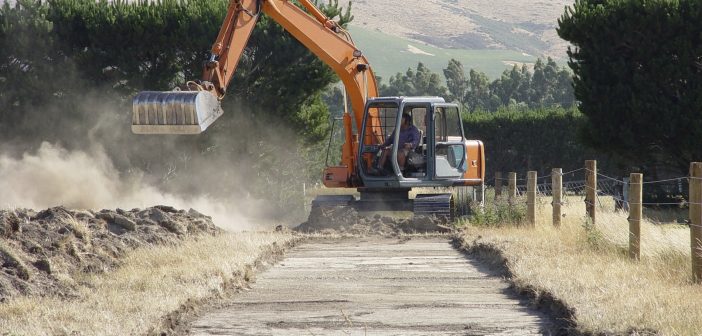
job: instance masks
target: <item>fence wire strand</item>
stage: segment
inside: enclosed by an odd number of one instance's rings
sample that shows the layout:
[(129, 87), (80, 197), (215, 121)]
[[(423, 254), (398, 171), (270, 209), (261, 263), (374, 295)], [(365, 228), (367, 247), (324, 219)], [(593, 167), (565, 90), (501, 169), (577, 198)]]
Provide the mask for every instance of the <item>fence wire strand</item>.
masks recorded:
[[(601, 207), (611, 207), (616, 211), (623, 210), (627, 210), (629, 202), (626, 196), (628, 193), (628, 183), (627, 179), (619, 179), (597, 172), (597, 176), (602, 178), (597, 181), (595, 206)], [(668, 195), (677, 192), (678, 200), (674, 201), (641, 202), (642, 205), (652, 207), (673, 206), (682, 207), (694, 204), (702, 205), (702, 203), (690, 203), (686, 196), (687, 188), (682, 181), (689, 180), (689, 177), (679, 177), (652, 181), (646, 181), (641, 183), (649, 185), (657, 184), (662, 185), (661, 189), (669, 191)], [(563, 181), (562, 191), (564, 196), (585, 196), (587, 190), (593, 190), (588, 185), (585, 179), (579, 180), (573, 180)], [(536, 191), (537, 195), (541, 197), (552, 196), (553, 190), (552, 183), (546, 179), (553, 176), (553, 174), (537, 177), (537, 187)], [(527, 184), (520, 184), (516, 186), (518, 196), (526, 196), (527, 190)], [(586, 168), (575, 169), (561, 174), (563, 176), (576, 173), (581, 171), (590, 172), (593, 171)], [(573, 203), (569, 197), (563, 197), (563, 204), (566, 205)], [(518, 179), (518, 181), (523, 181), (527, 179)], [(673, 186), (676, 192), (671, 191)], [(539, 202), (543, 205), (547, 202)], [(542, 179), (545, 182), (539, 183)], [(583, 202), (587, 203), (583, 198)]]
[[(609, 197), (613, 201), (616, 209), (626, 209), (629, 201), (625, 195), (628, 193), (628, 184), (627, 178), (620, 179), (600, 173), (595, 174), (602, 179), (598, 179), (596, 191), (597, 199), (596, 205), (603, 206), (609, 203)], [(651, 181), (645, 181), (641, 184), (650, 185), (657, 184), (659, 189), (667, 195), (676, 197), (676, 201), (665, 201), (643, 202), (643, 206), (677, 206), (682, 207), (698, 203), (690, 203), (687, 196), (689, 187), (684, 181), (702, 178), (686, 177), (671, 178)], [(563, 181), (563, 195), (575, 195), (584, 196), (587, 190), (593, 189), (587, 185), (586, 179)], [(551, 196), (553, 187), (548, 179), (553, 177), (553, 173), (537, 178), (537, 194), (541, 196)], [(516, 187), (517, 196), (521, 197), (526, 195), (527, 188), (527, 184), (518, 184)], [(581, 168), (569, 171), (560, 174), (561, 176), (572, 175), (582, 171), (592, 173), (593, 171), (587, 168)], [(524, 182), (529, 180), (526, 178), (518, 178), (516, 182)], [(608, 197), (608, 201), (603, 201), (603, 197)], [(507, 180), (505, 177), (500, 180)]]

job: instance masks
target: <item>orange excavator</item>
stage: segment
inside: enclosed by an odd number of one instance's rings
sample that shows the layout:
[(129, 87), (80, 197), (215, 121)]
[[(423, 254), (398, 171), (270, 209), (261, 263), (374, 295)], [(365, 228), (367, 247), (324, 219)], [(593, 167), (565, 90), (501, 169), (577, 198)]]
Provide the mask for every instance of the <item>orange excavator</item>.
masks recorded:
[[(357, 188), (361, 198), (350, 195), (321, 196), (313, 202), (313, 206), (353, 206), (362, 210), (409, 210), (417, 214), (453, 217), (465, 213), (469, 193), (462, 188), (479, 186), (484, 183), (485, 160), (483, 142), (476, 140), (467, 140), (463, 129), (458, 105), (446, 103), (441, 97), (379, 97), (376, 79), (371, 66), (361, 50), (355, 46), (349, 34), (336, 22), (328, 18), (309, 0), (298, 0), (300, 7), (289, 0), (231, 0), (226, 17), (203, 70), (202, 79), (188, 82), (182, 87), (170, 92), (147, 91), (138, 93), (133, 100), (132, 131), (137, 134), (199, 134), (224, 113), (220, 104), (251, 34), (261, 14), (265, 14), (274, 20), (335, 71), (345, 87), (343, 120), (344, 140), (340, 165), (326, 167), (323, 173), (323, 185), (332, 188)], [(419, 134), (419, 141), (411, 146), (398, 143), (405, 127), (402, 119), (406, 119)], [(412, 200), (409, 195), (412, 188), (439, 188), (445, 192), (416, 195)], [(400, 150), (404, 160), (397, 160)], [(386, 159), (380, 159), (387, 150)], [(352, 112), (348, 111), (349, 102)]]

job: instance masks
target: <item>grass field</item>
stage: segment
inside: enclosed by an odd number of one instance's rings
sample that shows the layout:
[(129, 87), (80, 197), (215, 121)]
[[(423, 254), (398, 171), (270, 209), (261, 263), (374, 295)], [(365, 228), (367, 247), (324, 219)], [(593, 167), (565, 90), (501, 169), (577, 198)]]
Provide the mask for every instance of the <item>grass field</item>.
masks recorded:
[(477, 50), (455, 49), (444, 49), (426, 45), (420, 43), (351, 25), (349, 30), (355, 42), (368, 58), (376, 74), (381, 76), (386, 84), (390, 77), (398, 72), (405, 73), (408, 67), (416, 68), (418, 62), (422, 62), (433, 71), (443, 76), (443, 69), (447, 67), (448, 61), (453, 58), (459, 60), (463, 65), (467, 72), (472, 68), (485, 72), (491, 80), (498, 78), (505, 69), (515, 62), (524, 63), (532, 63), (536, 61), (536, 56), (526, 55), (519, 52), (507, 50)]
[(702, 287), (691, 282), (690, 241), (689, 230), (686, 226), (654, 222), (650, 220), (642, 221), (641, 258), (637, 263), (627, 257), (628, 233), (627, 213), (613, 211), (613, 202), (605, 198), (601, 199), (596, 226), (589, 225), (585, 219), (585, 205), (582, 197), (568, 197), (564, 210), (563, 224), (559, 229), (552, 226), (550, 198), (539, 199), (536, 228), (506, 223), (480, 227), (467, 225), (462, 237), (467, 247), (500, 251), (506, 260), (516, 286), (531, 291), (538, 297), (548, 293), (574, 310), (574, 323), (579, 332), (601, 334), (637, 334), (655, 332), (665, 335), (699, 335), (702, 331)]

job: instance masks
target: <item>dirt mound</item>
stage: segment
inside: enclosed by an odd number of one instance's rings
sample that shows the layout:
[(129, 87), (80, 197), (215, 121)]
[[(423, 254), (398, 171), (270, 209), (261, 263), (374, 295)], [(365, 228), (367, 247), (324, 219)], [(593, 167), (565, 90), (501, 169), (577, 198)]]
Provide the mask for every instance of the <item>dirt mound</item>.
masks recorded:
[(452, 231), (447, 218), (441, 218), (425, 216), (415, 216), (411, 218), (395, 218), (378, 214), (369, 216), (361, 215), (358, 211), (351, 207), (340, 207), (313, 207), (309, 216), (308, 221), (295, 228), (296, 231), (308, 233), (337, 233), (359, 235), (386, 235), (406, 233), (448, 232)]
[(185, 211), (166, 206), (158, 206), (146, 209), (90, 211), (70, 210), (63, 207), (56, 207), (38, 212), (27, 210), (0, 211), (0, 303), (15, 295), (57, 295), (67, 297), (72, 295), (78, 284), (80, 273), (101, 273), (116, 267), (127, 252), (139, 247), (157, 244), (174, 244), (188, 236), (206, 234), (217, 234), (220, 230), (212, 222), (211, 218), (193, 210)]

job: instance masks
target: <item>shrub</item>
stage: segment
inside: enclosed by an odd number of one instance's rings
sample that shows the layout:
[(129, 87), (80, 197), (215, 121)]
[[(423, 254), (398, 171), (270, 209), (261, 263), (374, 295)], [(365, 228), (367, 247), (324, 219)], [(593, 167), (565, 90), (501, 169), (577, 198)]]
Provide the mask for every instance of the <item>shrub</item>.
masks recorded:
[[(482, 226), (497, 227), (511, 225), (521, 225), (525, 223), (527, 210), (525, 201), (520, 198), (510, 204), (509, 200), (502, 198), (498, 198), (497, 200), (487, 203), (482, 210), (475, 211), (469, 218), (469, 224), (476, 226)], [(479, 208), (478, 204), (472, 204), (471, 208)]]

